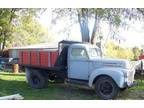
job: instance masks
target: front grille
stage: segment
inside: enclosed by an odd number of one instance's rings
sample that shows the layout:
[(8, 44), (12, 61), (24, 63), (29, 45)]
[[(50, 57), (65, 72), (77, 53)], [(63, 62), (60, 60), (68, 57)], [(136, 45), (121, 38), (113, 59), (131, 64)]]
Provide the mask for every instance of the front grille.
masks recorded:
[(134, 77), (135, 71), (129, 71), (128, 76), (127, 82), (130, 83), (132, 83), (134, 81)]

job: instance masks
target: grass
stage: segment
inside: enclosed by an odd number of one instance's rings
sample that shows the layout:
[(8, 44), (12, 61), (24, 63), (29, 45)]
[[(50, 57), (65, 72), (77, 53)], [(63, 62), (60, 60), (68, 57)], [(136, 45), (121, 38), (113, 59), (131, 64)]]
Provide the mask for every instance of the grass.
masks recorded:
[[(4, 72), (0, 72), (0, 96), (3, 96), (10, 95), (18, 93), (22, 95), (23, 96), (25, 100), (66, 100), (74, 100), (72, 99), (79, 100), (96, 100), (98, 99), (96, 95), (95, 94), (94, 90), (92, 90), (86, 87), (83, 87), (75, 85), (62, 84), (58, 84), (50, 83), (46, 89), (32, 89), (26, 82), (25, 75), (24, 73), (18, 74), (8, 73)], [(138, 86), (133, 87), (126, 90), (120, 93), (116, 99), (118, 100), (120, 99), (124, 100), (126, 99), (131, 100), (136, 99), (144, 99), (144, 81), (137, 80), (138, 84)]]
[(52, 83), (48, 85), (48, 88), (44, 89), (33, 89), (26, 83), (25, 74), (16, 74), (0, 72), (0, 96), (3, 96), (10, 95), (18, 93), (25, 97), (24, 98), (24, 99), (29, 100), (54, 100), (77, 99), (97, 99), (96, 95), (93, 94), (95, 94), (94, 91), (88, 88), (80, 87), (78, 86), (74, 87), (74, 85), (55, 84)]

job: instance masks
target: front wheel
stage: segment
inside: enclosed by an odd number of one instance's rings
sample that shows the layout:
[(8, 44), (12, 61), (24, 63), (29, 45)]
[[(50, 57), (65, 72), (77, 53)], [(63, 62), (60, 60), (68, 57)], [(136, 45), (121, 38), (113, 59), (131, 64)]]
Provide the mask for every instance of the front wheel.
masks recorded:
[(96, 95), (97, 93), (98, 97), (100, 97), (102, 99), (107, 99), (105, 100), (110, 99), (111, 99), (115, 98), (118, 94), (119, 90), (119, 88), (116, 83), (115, 83), (111, 77), (105, 76), (101, 76), (103, 77), (100, 77), (96, 80), (95, 85)]

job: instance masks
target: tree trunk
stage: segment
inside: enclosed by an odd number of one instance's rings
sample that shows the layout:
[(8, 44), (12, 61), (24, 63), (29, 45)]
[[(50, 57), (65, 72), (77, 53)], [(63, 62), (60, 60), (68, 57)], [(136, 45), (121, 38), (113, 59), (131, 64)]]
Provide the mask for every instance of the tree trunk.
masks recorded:
[(90, 40), (89, 32), (88, 21), (88, 9), (84, 8), (80, 9), (78, 11), (78, 20), (80, 27), (82, 39), (83, 42), (89, 42)]
[(93, 30), (91, 38), (91, 44), (97, 45), (96, 44), (96, 38), (98, 37), (96, 37), (99, 26), (100, 21), (99, 23), (99, 17), (96, 11), (95, 13), (95, 19), (94, 23)]
[(2, 51), (3, 53), (6, 43), (6, 33), (4, 33), (3, 36), (3, 42), (2, 47)]
[[(3, 32), (3, 36), (2, 49), (2, 53), (3, 53), (6, 43), (7, 35), (8, 37), (7, 33), (9, 32), (9, 28), (8, 28)], [(16, 8), (12, 8), (11, 10), (11, 14), (9, 20), (8, 24), (9, 23), (10, 25), (14, 16), (15, 11), (16, 13)]]

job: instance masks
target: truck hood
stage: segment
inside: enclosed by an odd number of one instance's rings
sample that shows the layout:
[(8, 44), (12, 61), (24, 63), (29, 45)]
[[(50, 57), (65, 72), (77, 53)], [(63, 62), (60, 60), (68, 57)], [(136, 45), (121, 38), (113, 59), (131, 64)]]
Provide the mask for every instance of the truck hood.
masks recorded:
[(130, 61), (122, 59), (118, 59), (104, 58), (96, 58), (98, 59), (94, 59), (90, 61), (92, 62), (94, 66), (99, 66), (99, 67), (103, 66), (108, 67), (117, 67), (121, 68), (130, 69), (131, 68), (131, 64)]

